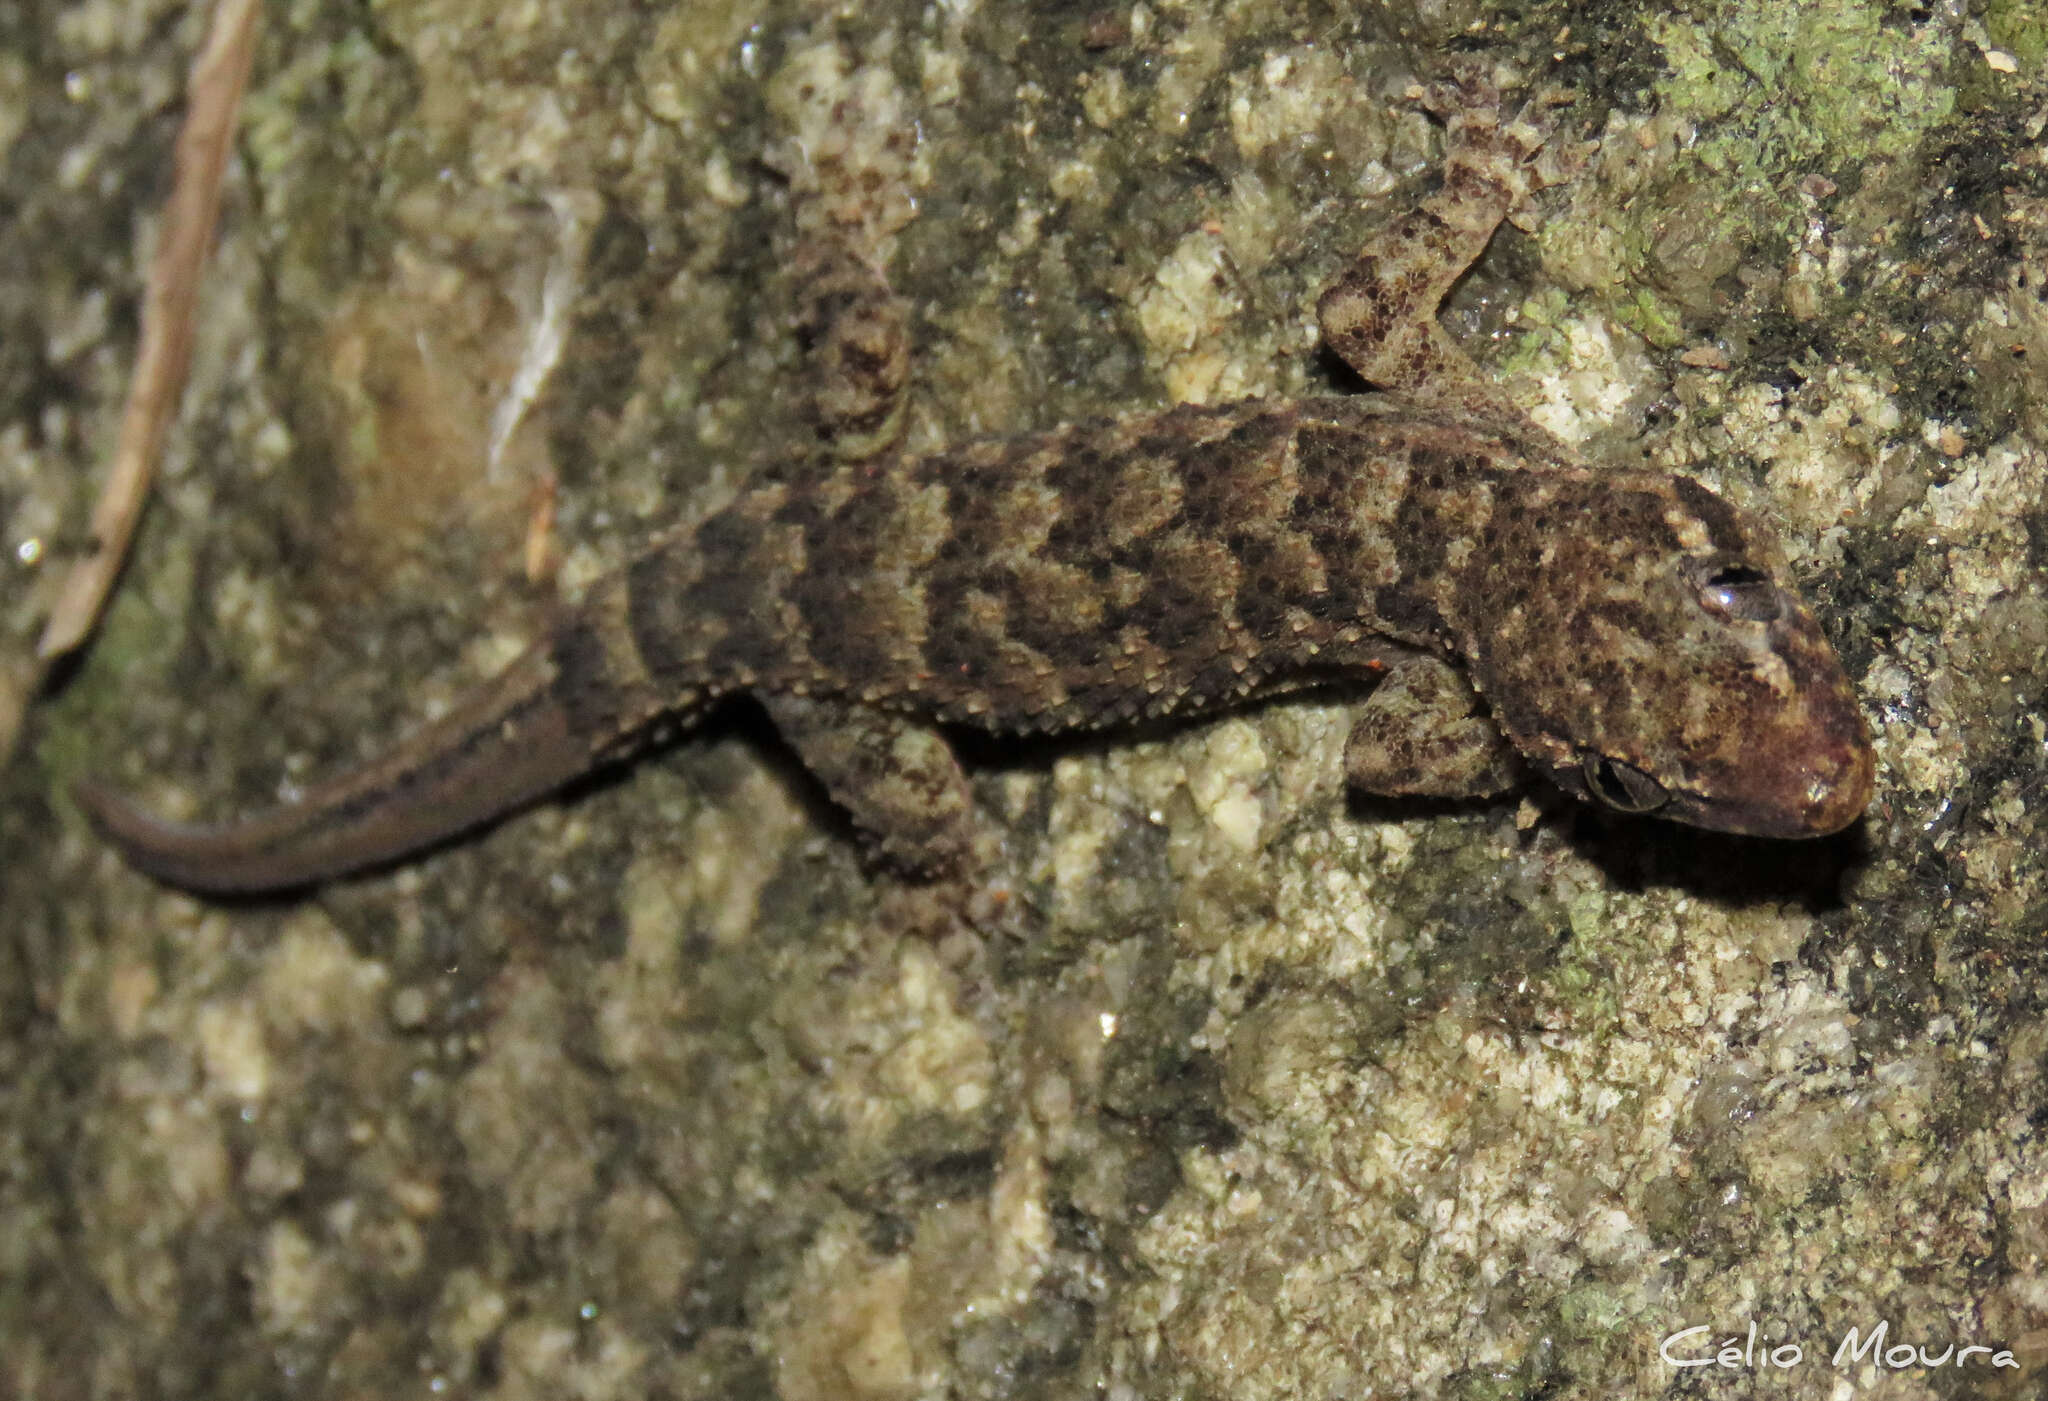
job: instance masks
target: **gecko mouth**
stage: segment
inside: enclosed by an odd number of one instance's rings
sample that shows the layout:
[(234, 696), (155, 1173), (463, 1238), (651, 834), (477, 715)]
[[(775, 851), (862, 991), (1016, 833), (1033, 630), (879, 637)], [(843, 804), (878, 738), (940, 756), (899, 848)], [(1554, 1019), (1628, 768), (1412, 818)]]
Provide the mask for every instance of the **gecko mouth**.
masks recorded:
[(1662, 816), (1703, 828), (1751, 836), (1792, 839), (1826, 837), (1847, 828), (1859, 818), (1871, 800), (1874, 784), (1874, 754), (1866, 744), (1842, 743), (1762, 764), (1736, 789), (1711, 796), (1678, 794)]
[(1673, 792), (1639, 768), (1611, 756), (1588, 751), (1574, 773), (1567, 769), (1559, 778), (1576, 777), (1562, 785), (1609, 810), (1633, 816), (1652, 814), (1702, 828), (1752, 836), (1798, 838), (1832, 835), (1853, 823), (1869, 803), (1873, 785), (1873, 757), (1866, 745), (1844, 745), (1798, 764), (1779, 767), (1774, 780), (1758, 782), (1748, 795), (1711, 797), (1683, 791)]

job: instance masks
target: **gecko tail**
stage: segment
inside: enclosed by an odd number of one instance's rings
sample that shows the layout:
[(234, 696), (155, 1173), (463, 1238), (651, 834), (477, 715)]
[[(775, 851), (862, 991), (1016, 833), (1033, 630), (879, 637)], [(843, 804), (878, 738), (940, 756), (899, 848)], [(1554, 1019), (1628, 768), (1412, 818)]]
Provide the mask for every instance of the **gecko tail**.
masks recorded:
[(158, 818), (100, 779), (83, 779), (72, 791), (94, 827), (133, 867), (167, 884), (205, 894), (248, 894), (292, 889), (390, 862), (501, 817), (562, 787), (594, 765), (594, 747), (589, 737), (593, 696), (569, 693), (552, 644), (543, 641), (457, 705), (384, 756), (309, 789), (301, 799), (246, 818), (217, 825), (180, 824)]

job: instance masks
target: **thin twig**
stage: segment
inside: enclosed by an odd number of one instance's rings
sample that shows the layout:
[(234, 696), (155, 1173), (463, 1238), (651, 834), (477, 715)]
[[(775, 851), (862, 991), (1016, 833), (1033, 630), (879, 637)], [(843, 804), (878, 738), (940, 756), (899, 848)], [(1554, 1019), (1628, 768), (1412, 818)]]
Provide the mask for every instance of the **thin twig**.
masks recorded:
[(131, 545), (168, 426), (174, 419), (189, 365), (198, 289), (219, 211), (222, 185), (240, 101), (250, 68), (262, 0), (218, 0), (206, 40), (191, 69), (187, 113), (176, 146), (174, 182), (144, 293), (137, 360), (108, 477), (92, 515), (93, 551), (73, 565), (38, 644), (37, 657), (43, 664), (77, 647), (94, 628)]

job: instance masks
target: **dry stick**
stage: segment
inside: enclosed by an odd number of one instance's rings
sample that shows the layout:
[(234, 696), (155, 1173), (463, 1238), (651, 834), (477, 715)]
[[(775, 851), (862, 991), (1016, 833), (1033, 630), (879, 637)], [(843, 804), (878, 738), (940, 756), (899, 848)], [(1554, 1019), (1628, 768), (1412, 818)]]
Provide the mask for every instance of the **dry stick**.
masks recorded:
[(189, 363), (199, 282), (213, 235), (238, 106), (250, 68), (261, 0), (218, 0), (205, 43), (191, 69), (187, 114), (176, 145), (174, 182), (145, 289), (137, 359), (110, 472), (92, 516), (93, 552), (73, 564), (37, 647), (38, 660), (45, 664), (79, 645), (95, 626), (132, 542), (168, 425), (175, 415)]

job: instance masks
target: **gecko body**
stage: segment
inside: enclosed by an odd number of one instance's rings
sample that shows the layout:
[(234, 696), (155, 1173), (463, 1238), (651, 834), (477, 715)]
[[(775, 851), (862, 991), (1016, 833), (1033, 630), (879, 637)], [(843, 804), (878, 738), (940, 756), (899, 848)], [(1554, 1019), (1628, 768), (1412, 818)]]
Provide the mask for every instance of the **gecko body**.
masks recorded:
[(1504, 791), (1533, 769), (1585, 801), (1717, 829), (1781, 837), (1821, 835), (1851, 823), (1870, 798), (1873, 758), (1853, 693), (1766, 523), (1689, 478), (1592, 468), (1531, 422), (1480, 378), (1433, 320), (1438, 300), (1507, 214), (1548, 181), (1537, 124), (1500, 121), (1490, 87), (1469, 79), (1453, 93), (1445, 186), (1356, 261), (1319, 304), (1326, 340), (1385, 393), (1198, 406), (830, 467), (762, 485), (608, 577), (506, 673), (386, 756), (263, 815), (214, 828), (164, 823), (97, 782), (79, 792), (97, 827), (139, 868), (176, 885), (223, 892), (292, 887), (387, 861), (498, 816), (630, 751), (658, 718), (692, 719), (730, 695), (756, 696), (802, 760), (896, 863), (940, 871), (970, 859), (977, 814), (940, 726), (1043, 735), (1214, 711), (1310, 683), (1378, 680), (1346, 744), (1347, 777), (1371, 792), (1479, 795)]

